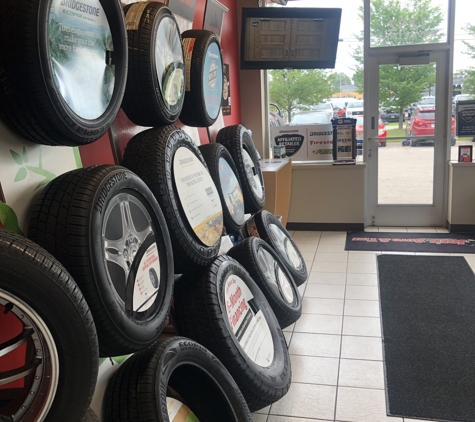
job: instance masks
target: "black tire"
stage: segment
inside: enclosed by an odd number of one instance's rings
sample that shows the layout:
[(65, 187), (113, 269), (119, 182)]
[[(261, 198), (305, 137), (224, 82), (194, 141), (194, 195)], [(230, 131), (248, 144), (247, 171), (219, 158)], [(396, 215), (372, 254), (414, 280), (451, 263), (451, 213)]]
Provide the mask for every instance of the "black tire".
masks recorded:
[[(160, 126), (174, 123), (178, 118), (182, 110), (184, 98), (184, 59), (180, 33), (175, 19), (169, 8), (164, 3), (150, 2), (138, 2), (125, 7), (128, 42), (128, 70), (127, 85), (122, 105), (124, 111), (129, 119), (134, 123), (141, 126)], [(172, 86), (177, 86), (167, 82), (175, 81), (171, 75), (176, 76), (179, 83), (174, 96), (167, 101)], [(160, 55), (156, 53), (159, 46), (161, 50)]]
[(92, 409), (88, 409), (86, 416), (83, 422), (100, 422), (98, 417), (94, 412)]
[(268, 211), (264, 210), (257, 213), (246, 222), (247, 235), (258, 237), (266, 241), (283, 260), (297, 286), (299, 286), (307, 280), (308, 275), (304, 258), (288, 232), (278, 219)]
[(244, 199), (235, 164), (229, 152), (224, 146), (214, 143), (204, 144), (198, 147), (207, 164), (210, 174), (218, 190), (223, 210), (224, 224), (228, 234), (237, 233), (243, 225), (245, 220)]
[[(208, 265), (219, 252), (223, 227), (223, 218), (221, 204), (217, 190), (207, 170), (206, 164), (198, 148), (185, 132), (174, 126), (165, 126), (144, 131), (133, 137), (125, 149), (123, 164), (141, 177), (154, 194), (165, 215), (171, 239), (176, 273), (180, 274), (195, 270), (199, 267)], [(212, 195), (208, 196), (205, 189), (196, 192), (196, 201), (203, 206), (209, 203), (216, 207), (216, 213), (220, 212), (213, 220), (213, 227), (196, 233), (190, 223), (186, 215), (175, 180), (174, 172), (180, 169), (179, 164), (175, 165), (175, 160), (179, 159), (177, 151), (183, 149), (197, 163), (203, 173), (202, 177), (209, 177), (209, 186), (212, 190)]]
[(216, 142), (225, 146), (230, 153), (235, 163), (243, 191), (245, 207), (245, 211), (252, 214), (261, 210), (265, 203), (265, 192), (263, 175), (260, 167), (258, 154), (250, 134), (248, 130), (242, 125), (234, 125), (223, 128), (218, 132)]
[[(112, 124), (119, 110), (125, 89), (127, 74), (127, 41), (123, 12), (119, 2), (100, 0), (100, 8), (80, 3), (88, 9), (84, 12), (90, 19), (96, 19), (95, 24), (88, 24), (79, 18), (72, 17), (72, 13), (57, 13), (61, 0), (30, 0), (28, 4), (14, 0), (1, 0), (0, 5), (0, 118), (11, 128), (30, 141), (40, 144), (74, 146), (83, 145), (99, 139)], [(80, 47), (96, 53), (84, 55), (67, 50)], [(97, 29), (93, 37), (71, 32), (79, 28), (86, 34)], [(108, 30), (100, 20), (105, 18), (108, 22), (111, 37), (103, 33)], [(83, 47), (83, 43), (93, 43), (93, 47)], [(64, 18), (60, 23), (58, 16)]]
[[(233, 377), (244, 396), (251, 411), (256, 411), (270, 405), (284, 396), (290, 387), (291, 375), (290, 361), (285, 339), (277, 320), (264, 295), (243, 267), (235, 260), (222, 254), (211, 263), (201, 277), (194, 275), (183, 275), (176, 284), (174, 304), (175, 318), (179, 334), (192, 338), (210, 350), (224, 365)], [(247, 338), (259, 344), (247, 353), (237, 338), (243, 341)], [(254, 328), (258, 328), (253, 334), (248, 323), (255, 324)], [(230, 320), (237, 329), (234, 334)], [(262, 354), (257, 355), (257, 347)], [(257, 325), (261, 320), (262, 326)]]
[(253, 422), (249, 409), (233, 378), (219, 360), (206, 348), (192, 340), (182, 337), (173, 337), (156, 343), (148, 349), (136, 354), (127, 360), (112, 378), (107, 388), (105, 400), (105, 422), (120, 422), (124, 421), (145, 422), (167, 422), (171, 421), (167, 408), (171, 400), (177, 401), (172, 397), (167, 397), (172, 391), (177, 393), (178, 399), (190, 409), (200, 421)]
[[(99, 339), (101, 356), (116, 356), (142, 350), (156, 340), (166, 322), (171, 304), (174, 274), (170, 240), (164, 216), (151, 192), (139, 177), (123, 167), (103, 165), (76, 170), (63, 174), (48, 184), (39, 196), (30, 221), (28, 235), (55, 256), (71, 273), (85, 296), (95, 320)], [(153, 288), (146, 276), (148, 267), (159, 267), (160, 281), (158, 289)]]
[(379, 144), (381, 148), (382, 147), (386, 147), (386, 142), (388, 141), (384, 141)]
[[(23, 326), (24, 341), (19, 341), (7, 357), (19, 353), (23, 360), (21, 364), (31, 364), (34, 369), (27, 374), (18, 374), (18, 379), (24, 379), (24, 385), (0, 390), (0, 415), (1, 420), (16, 421), (55, 422), (59, 421), (76, 422), (82, 419), (90, 403), (96, 382), (98, 369), (98, 352), (97, 335), (92, 316), (81, 292), (74, 281), (62, 265), (40, 247), (22, 236), (0, 229), (0, 326), (13, 326), (12, 321)], [(0, 343), (0, 350), (5, 350), (6, 343)], [(0, 372), (0, 380), (9, 372)], [(17, 349), (26, 343), (26, 349)], [(9, 397), (7, 393), (14, 393), (13, 397)], [(29, 333), (24, 329), (29, 326)]]
[(189, 30), (182, 33), (184, 55), (186, 68), (185, 97), (183, 108), (180, 117), (180, 121), (186, 125), (194, 127), (208, 127), (212, 125), (218, 117), (220, 112), (223, 93), (223, 63), (221, 49), (219, 42), (218, 37), (214, 32), (206, 30)]
[(302, 299), (295, 283), (286, 266), (274, 250), (262, 239), (255, 237), (250, 237), (242, 241), (228, 251), (227, 255), (233, 258), (237, 261), (245, 268), (264, 294), (276, 316), (281, 328), (286, 328), (295, 322), (300, 318), (302, 311)]

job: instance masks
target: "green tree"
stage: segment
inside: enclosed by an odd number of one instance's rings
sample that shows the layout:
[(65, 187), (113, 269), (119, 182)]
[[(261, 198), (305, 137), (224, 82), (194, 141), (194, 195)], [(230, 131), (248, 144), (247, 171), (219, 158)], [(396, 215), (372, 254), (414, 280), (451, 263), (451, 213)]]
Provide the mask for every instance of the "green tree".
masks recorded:
[(332, 87), (335, 76), (326, 71), (318, 69), (304, 70), (270, 70), (269, 87), (269, 92), (270, 102), (277, 104), (280, 108), (286, 112), (288, 121), (292, 120), (293, 115), (296, 110), (309, 110), (311, 106), (319, 104), (325, 99), (331, 97), (336, 90)]
[[(430, 0), (422, 0), (415, 2), (407, 2), (400, 0), (373, 0), (370, 7), (371, 47), (430, 43), (440, 41), (443, 35), (440, 29), (443, 19), (443, 15), (440, 6), (433, 6)], [(409, 66), (385, 65), (380, 67), (380, 91), (379, 96), (381, 104), (399, 111), (399, 128), (402, 129), (403, 115), (405, 107), (420, 100), (424, 93), (435, 87), (435, 65)], [(353, 56), (357, 63), (353, 78), (359, 92), (363, 92), (363, 49), (361, 45), (355, 49)], [(358, 41), (363, 42), (363, 32), (357, 35)], [(363, 21), (363, 9), (361, 5), (359, 17)]]
[(350, 77), (344, 73), (342, 72), (338, 72), (334, 74), (333, 85), (332, 84), (333, 89), (335, 92), (339, 92), (341, 90), (341, 86), (346, 85), (351, 85), (352, 81)]
[[(470, 67), (459, 72), (463, 75), (463, 83), (462, 92), (468, 94), (475, 94), (475, 67)], [(475, 59), (475, 45), (463, 40), (463, 42), (468, 50), (463, 53), (467, 55), (472, 59)], [(475, 25), (469, 24), (463, 28), (470, 36), (475, 37)]]

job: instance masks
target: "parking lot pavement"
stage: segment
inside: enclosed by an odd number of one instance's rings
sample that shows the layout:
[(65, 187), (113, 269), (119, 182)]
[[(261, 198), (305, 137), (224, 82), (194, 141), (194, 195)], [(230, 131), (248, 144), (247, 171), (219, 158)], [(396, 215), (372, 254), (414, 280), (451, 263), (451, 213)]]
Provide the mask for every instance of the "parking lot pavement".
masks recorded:
[[(382, 147), (378, 149), (379, 158), (378, 169), (378, 202), (381, 204), (431, 204), (433, 191), (433, 168), (434, 150), (433, 146), (424, 146), (416, 147), (404, 146), (400, 143), (388, 143), (386, 147)], [(451, 160), (457, 160), (458, 148), (457, 144), (451, 148)], [(464, 145), (469, 142), (463, 142)]]

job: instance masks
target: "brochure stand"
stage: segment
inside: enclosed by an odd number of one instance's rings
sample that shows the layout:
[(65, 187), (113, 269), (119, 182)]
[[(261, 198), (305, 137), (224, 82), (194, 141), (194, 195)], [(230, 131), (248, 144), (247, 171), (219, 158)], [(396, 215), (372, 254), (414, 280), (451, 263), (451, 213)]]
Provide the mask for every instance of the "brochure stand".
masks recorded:
[(350, 118), (346, 118), (342, 119), (332, 119), (333, 131), (333, 165), (350, 165), (356, 163), (356, 119)]

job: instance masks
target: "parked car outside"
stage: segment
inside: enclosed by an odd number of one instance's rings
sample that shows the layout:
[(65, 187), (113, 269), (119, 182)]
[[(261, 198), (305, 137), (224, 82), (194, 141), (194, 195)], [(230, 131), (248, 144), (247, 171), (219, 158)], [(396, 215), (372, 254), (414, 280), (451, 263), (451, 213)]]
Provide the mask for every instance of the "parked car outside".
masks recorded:
[[(422, 137), (425, 136), (428, 138), (410, 139), (411, 148), (420, 145), (434, 145), (435, 123), (435, 108), (417, 108), (413, 116), (406, 122), (406, 135), (411, 136), (418, 136)], [(455, 126), (456, 124), (453, 116), (451, 119), (451, 146), (455, 145)]]
[(436, 97), (434, 96), (424, 96), (416, 105), (415, 107), (419, 109), (428, 108), (433, 108), (435, 107), (435, 103)]
[(294, 115), (290, 124), (291, 125), (303, 125), (322, 124), (326, 124), (331, 123), (331, 119), (332, 117), (328, 115), (328, 113), (320, 111), (309, 111), (305, 112), (301, 112)]
[(346, 109), (346, 118), (350, 118), (358, 116), (362, 116), (364, 111), (364, 101), (362, 100), (356, 100), (358, 101), (354, 101), (348, 102)]
[[(359, 116), (355, 118), (357, 119), (356, 126), (356, 137), (357, 151), (357, 155), (362, 155), (363, 142), (364, 120), (363, 116)], [(384, 122), (380, 115), (378, 118), (378, 138), (387, 138), (387, 130)], [(378, 145), (381, 147), (386, 147), (386, 139), (378, 139)]]
[(474, 100), (475, 99), (475, 95), (467, 94), (461, 94), (454, 96), (452, 103), (452, 113), (455, 117), (456, 107), (457, 103), (460, 101)]
[[(381, 117), (382, 119), (385, 123), (394, 122), (399, 122), (399, 111), (395, 109), (387, 108), (383, 108), (381, 113)], [(403, 116), (403, 122), (404, 120), (404, 114)]]
[(270, 102), (269, 107), (269, 121), (270, 127), (282, 126), (286, 125), (283, 119), (283, 115), (280, 109), (276, 104)]
[(332, 103), (322, 103), (312, 107), (312, 111), (317, 111), (324, 112), (328, 115), (330, 120), (333, 118), (333, 108), (331, 104)]

